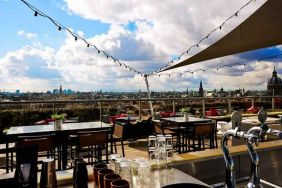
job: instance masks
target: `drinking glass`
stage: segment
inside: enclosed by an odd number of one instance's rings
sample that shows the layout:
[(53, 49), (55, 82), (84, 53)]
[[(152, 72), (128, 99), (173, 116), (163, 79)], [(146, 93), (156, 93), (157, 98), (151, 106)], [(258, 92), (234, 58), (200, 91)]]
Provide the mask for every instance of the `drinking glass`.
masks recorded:
[(160, 149), (165, 148), (166, 143), (165, 136), (163, 135), (157, 135), (157, 149)]
[(171, 146), (171, 148), (173, 143), (172, 139), (172, 135), (165, 135), (166, 145), (167, 147)]
[(117, 174), (121, 175), (121, 173), (120, 164), (125, 161), (126, 161), (126, 158), (122, 157), (118, 158), (115, 160), (115, 170), (114, 170)]
[(170, 168), (171, 168), (173, 164), (172, 165), (173, 161), (173, 147), (171, 146), (167, 146), (166, 149), (166, 153), (167, 157), (166, 155), (167, 167)]
[(115, 171), (115, 163), (116, 159), (120, 158), (122, 157), (118, 154), (111, 154), (109, 157), (109, 168)]
[(132, 175), (131, 172), (131, 163), (128, 161), (123, 161), (125, 162), (121, 162), (120, 165), (120, 173), (122, 178), (130, 182), (131, 180)]
[(131, 171), (133, 172), (131, 172), (133, 176), (137, 176), (138, 174), (138, 167), (140, 163), (146, 161), (144, 158), (135, 158), (137, 159), (133, 159), (131, 165)]
[(140, 181), (146, 183), (147, 181), (148, 183), (150, 179), (151, 169), (150, 165), (147, 161), (145, 162), (141, 162), (138, 167), (138, 175), (140, 179)]
[(148, 137), (148, 145), (149, 151), (151, 149), (155, 149), (156, 147), (156, 136), (152, 135)]
[(20, 177), (22, 177), (23, 187), (28, 187), (29, 185), (30, 170), (31, 164), (29, 163), (23, 163), (25, 164), (21, 164), (20, 167)]

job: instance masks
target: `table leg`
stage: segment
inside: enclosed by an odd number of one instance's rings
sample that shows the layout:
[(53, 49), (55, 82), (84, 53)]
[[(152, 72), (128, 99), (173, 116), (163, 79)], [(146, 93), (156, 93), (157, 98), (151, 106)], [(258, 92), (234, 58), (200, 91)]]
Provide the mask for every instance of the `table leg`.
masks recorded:
[(62, 155), (61, 153), (62, 157), (62, 170), (66, 170), (67, 168), (67, 144), (62, 144)]
[(9, 153), (8, 149), (9, 147), (9, 143), (6, 143), (6, 154), (5, 152), (6, 156), (6, 173), (9, 173)]

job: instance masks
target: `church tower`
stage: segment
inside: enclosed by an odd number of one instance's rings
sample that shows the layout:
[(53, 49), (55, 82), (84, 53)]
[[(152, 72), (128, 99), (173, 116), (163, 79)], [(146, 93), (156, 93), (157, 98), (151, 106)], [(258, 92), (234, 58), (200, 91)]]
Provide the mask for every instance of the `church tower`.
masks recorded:
[(202, 86), (202, 81), (200, 81), (199, 92), (199, 97), (203, 97), (204, 95), (203, 87)]

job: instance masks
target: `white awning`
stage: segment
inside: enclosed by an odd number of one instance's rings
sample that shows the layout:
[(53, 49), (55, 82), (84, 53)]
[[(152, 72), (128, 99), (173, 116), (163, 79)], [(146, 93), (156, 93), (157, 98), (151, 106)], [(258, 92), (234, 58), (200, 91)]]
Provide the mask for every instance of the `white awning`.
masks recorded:
[(276, 46), (282, 44), (282, 0), (269, 0), (248, 18), (237, 27), (230, 32), (225, 36), (207, 48), (191, 57), (173, 66), (167, 68), (166, 70), (172, 69), (196, 63), (216, 58), (249, 51), (267, 47)]

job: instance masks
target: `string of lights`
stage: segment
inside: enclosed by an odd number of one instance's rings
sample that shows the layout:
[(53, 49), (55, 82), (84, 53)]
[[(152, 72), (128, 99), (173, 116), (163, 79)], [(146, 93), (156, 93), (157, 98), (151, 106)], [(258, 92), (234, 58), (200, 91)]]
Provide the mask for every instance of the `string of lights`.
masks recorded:
[(98, 54), (102, 54), (108, 59), (110, 58), (113, 62), (118, 64), (119, 66), (123, 67), (128, 70), (135, 73), (140, 74), (138, 75), (144, 76), (144, 73), (140, 72), (142, 71), (139, 71), (125, 63), (114, 57), (110, 54), (103, 50), (102, 50), (95, 45), (90, 42), (78, 34), (72, 31), (68, 28), (59, 22), (52, 18), (29, 3), (24, 0), (21, 0), (22, 2), (34, 12), (34, 16), (40, 16), (45, 18), (51, 21), (58, 29), (58, 31), (66, 30), (69, 34), (73, 36), (75, 41), (81, 40), (85, 43), (87, 47), (91, 47), (95, 48)]
[[(208, 69), (198, 69), (194, 70), (188, 70), (181, 72), (162, 73), (157, 73), (149, 76), (159, 76), (157, 77), (165, 76), (169, 76), (169, 77), (174, 75), (181, 76), (187, 73), (193, 74), (199, 71), (206, 72), (211, 70), (213, 69), (206, 70)], [(217, 67), (215, 69), (218, 71), (223, 68), (230, 68), (238, 66), (242, 66), (246, 67), (247, 65), (247, 63), (255, 61), (256, 60), (249, 60), (251, 61), (246, 61), (237, 63), (229, 64), (224, 64)], [(262, 62), (260, 61), (271, 59), (275, 59), (281, 57), (282, 57), (282, 53), (281, 53), (279, 54), (278, 54), (270, 56), (266, 56), (258, 59), (257, 62)]]
[(166, 68), (172, 64), (178, 62), (175, 60), (180, 60), (185, 54), (189, 54), (190, 51), (194, 48), (198, 48), (203, 41), (207, 39), (215, 32), (219, 30), (222, 30), (223, 26), (230, 20), (233, 18), (237, 17), (240, 12), (246, 7), (252, 3), (250, 2), (257, 1), (255, 0), (251, 0), (242, 6), (242, 7), (229, 17), (217, 27), (210, 32), (204, 37), (199, 40), (198, 43), (195, 44), (189, 47), (186, 51), (182, 52), (179, 56), (175, 57), (170, 61), (161, 67), (150, 73), (147, 74), (150, 76), (151, 76), (155, 74), (159, 75), (158, 72), (159, 72)]

